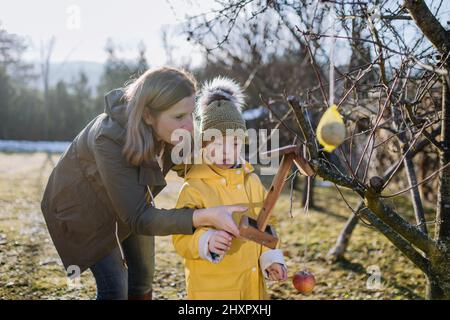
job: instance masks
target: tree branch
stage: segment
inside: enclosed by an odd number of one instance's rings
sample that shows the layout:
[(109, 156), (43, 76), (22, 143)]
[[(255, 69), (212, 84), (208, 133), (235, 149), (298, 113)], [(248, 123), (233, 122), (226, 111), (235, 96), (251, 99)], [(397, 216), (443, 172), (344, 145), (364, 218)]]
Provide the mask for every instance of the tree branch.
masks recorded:
[(414, 244), (414, 245), (427, 254), (435, 248), (435, 243), (430, 237), (404, 219), (389, 206), (382, 201), (378, 192), (371, 187), (365, 194), (366, 206), (371, 209), (373, 213), (385, 223), (407, 240)]
[[(307, 148), (310, 153), (311, 157), (310, 161), (316, 172), (319, 176), (340, 186), (348, 188), (359, 194), (362, 198), (366, 200), (366, 206), (375, 213), (377, 217), (407, 240), (414, 244), (421, 250), (426, 253), (435, 248), (433, 240), (414, 226), (404, 219), (395, 211), (380, 200), (379, 190), (376, 190), (372, 185), (369, 189), (359, 184), (354, 178), (344, 175), (328, 164), (326, 160), (319, 158), (318, 153), (316, 142), (312, 129), (304, 114), (297, 98), (290, 95), (287, 99), (290, 107), (293, 111), (299, 126), (305, 138)], [(382, 186), (384, 181), (379, 185)]]
[(395, 231), (388, 225), (381, 220), (377, 215), (372, 212), (369, 208), (366, 207), (361, 210), (361, 214), (378, 230), (387, 238), (420, 269), (426, 274), (430, 275), (429, 261), (425, 258), (418, 252), (414, 248), (409, 242), (404, 239)]
[(404, 0), (404, 6), (408, 11), (418, 27), (429, 40), (441, 53), (446, 54), (450, 49), (450, 36), (448, 31), (446, 31), (429, 9), (424, 0)]

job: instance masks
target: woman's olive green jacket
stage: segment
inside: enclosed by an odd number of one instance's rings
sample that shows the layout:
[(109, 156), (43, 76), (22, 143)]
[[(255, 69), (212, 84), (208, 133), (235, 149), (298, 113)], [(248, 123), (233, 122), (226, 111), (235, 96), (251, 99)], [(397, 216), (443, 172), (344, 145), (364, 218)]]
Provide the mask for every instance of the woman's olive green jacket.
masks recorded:
[(148, 201), (149, 193), (155, 196), (166, 186), (165, 175), (173, 166), (170, 155), (170, 147), (166, 148), (163, 157), (163, 168), (160, 168), (156, 159), (148, 164), (137, 167), (129, 164), (122, 154), (125, 137), (126, 111), (126, 104), (123, 100), (123, 89), (116, 89), (105, 95), (105, 112), (94, 119), (82, 130), (59, 160), (50, 177), (43, 196), (41, 206), (50, 235), (66, 269), (72, 266), (78, 266), (82, 272), (112, 251), (122, 241), (132, 233), (146, 235), (193, 234), (192, 218), (194, 209), (179, 209), (167, 210), (154, 208)]

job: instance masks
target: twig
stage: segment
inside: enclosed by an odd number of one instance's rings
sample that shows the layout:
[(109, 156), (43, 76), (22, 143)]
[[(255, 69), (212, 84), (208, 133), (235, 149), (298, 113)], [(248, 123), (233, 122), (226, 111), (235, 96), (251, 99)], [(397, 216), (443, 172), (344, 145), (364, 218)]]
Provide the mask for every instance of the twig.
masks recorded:
[(378, 118), (377, 118), (374, 126), (368, 138), (364, 148), (357, 166), (355, 170), (355, 174), (357, 175), (361, 164), (368, 147), (372, 137), (374, 134), (382, 118), (382, 116), (386, 107), (388, 106), (390, 102), (390, 98), (392, 95), (398, 79), (398, 75), (394, 80), (394, 83), (393, 83), (390, 91), (389, 92), (385, 102), (379, 113)]
[(405, 189), (393, 194), (389, 195), (382, 195), (379, 197), (384, 198), (388, 198), (395, 197), (409, 191), (414, 188), (426, 182), (437, 174), (441, 171), (445, 169), (450, 166), (450, 163), (448, 163), (442, 167), (424, 179), (420, 182), (413, 185)]
[[(321, 78), (320, 74), (316, 65), (315, 60), (312, 53), (309, 42), (306, 36), (304, 35), (305, 42), (309, 55), (313, 69), (319, 82), (320, 88), (324, 102), (324, 105), (328, 105), (328, 98), (325, 91), (322, 79)], [(303, 34), (301, 30), (300, 30), (298, 26), (296, 26), (296, 28), (299, 32)]]
[[(425, 124), (416, 135), (413, 140), (409, 145), (407, 150), (404, 153), (399, 163), (400, 163), (404, 161), (405, 158), (410, 150), (415, 144), (415, 143), (424, 130), (426, 126), (426, 124)], [(390, 176), (383, 185), (383, 189), (387, 186), (397, 171), (400, 164), (398, 164)]]

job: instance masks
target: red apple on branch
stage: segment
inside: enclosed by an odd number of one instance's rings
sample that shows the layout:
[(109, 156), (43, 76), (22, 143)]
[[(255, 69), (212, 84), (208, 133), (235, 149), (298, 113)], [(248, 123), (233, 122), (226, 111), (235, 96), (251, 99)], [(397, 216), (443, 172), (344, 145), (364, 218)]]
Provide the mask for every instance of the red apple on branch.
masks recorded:
[(308, 294), (312, 292), (316, 283), (314, 275), (308, 271), (304, 270), (303, 270), (294, 274), (293, 279), (293, 284), (296, 289), (301, 293), (306, 294)]

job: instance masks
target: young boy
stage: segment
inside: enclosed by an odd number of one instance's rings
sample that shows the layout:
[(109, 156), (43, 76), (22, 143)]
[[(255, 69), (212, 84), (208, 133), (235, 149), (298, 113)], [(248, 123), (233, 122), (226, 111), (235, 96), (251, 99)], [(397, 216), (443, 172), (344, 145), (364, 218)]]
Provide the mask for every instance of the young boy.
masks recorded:
[[(235, 82), (224, 78), (217, 78), (204, 87), (200, 95), (197, 108), (200, 132), (204, 134), (209, 129), (219, 130), (223, 135), (205, 146), (202, 158), (204, 162), (192, 166), (185, 176), (185, 181), (178, 198), (177, 207), (205, 208), (220, 205), (244, 205), (249, 207), (247, 215), (255, 219), (261, 209), (266, 192), (252, 166), (240, 158), (241, 149), (245, 139), (245, 135), (246, 125), (241, 113), (243, 102), (242, 91)], [(176, 251), (184, 258), (188, 299), (267, 299), (263, 277), (277, 282), (287, 279), (287, 270), (281, 250), (272, 250), (250, 241), (240, 238), (232, 238), (227, 232), (206, 228), (196, 229), (194, 235), (174, 235), (173, 240)], [(238, 224), (243, 213), (235, 213), (232, 218)], [(237, 130), (238, 134), (227, 135), (227, 129)]]

